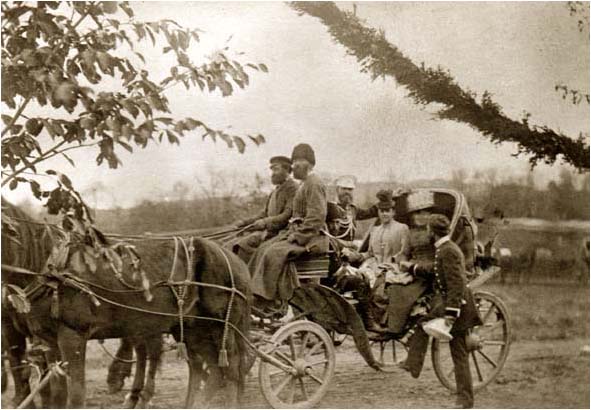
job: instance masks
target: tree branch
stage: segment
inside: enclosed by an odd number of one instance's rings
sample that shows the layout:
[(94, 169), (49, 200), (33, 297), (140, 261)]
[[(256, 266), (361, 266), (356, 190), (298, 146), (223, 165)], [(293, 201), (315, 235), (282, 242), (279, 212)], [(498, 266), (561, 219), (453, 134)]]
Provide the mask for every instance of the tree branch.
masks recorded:
[(476, 100), (476, 95), (469, 90), (462, 88), (447, 71), (419, 66), (407, 57), (396, 47), (386, 40), (383, 32), (366, 26), (353, 13), (342, 11), (333, 2), (295, 2), (290, 4), (297, 12), (318, 18), (327, 28), (334, 40), (347, 48), (348, 54), (355, 56), (362, 67), (362, 72), (369, 72), (374, 79), (385, 76), (392, 77), (408, 90), (408, 94), (416, 104), (427, 105), (433, 103), (441, 104), (445, 107), (436, 113), (437, 119), (445, 119), (467, 124), (484, 135), (493, 143), (512, 142), (518, 145), (517, 155), (526, 154), (533, 168), (538, 162), (553, 163), (561, 156), (570, 164), (582, 170), (589, 170), (590, 147), (582, 138), (574, 139), (547, 127), (530, 126), (526, 120), (516, 121), (503, 114), (501, 107), (492, 100), (490, 94), (485, 91), (480, 102)]
[(1, 137), (2, 137), (13, 127), (16, 122), (16, 121), (20, 116), (25, 108), (32, 98), (31, 96), (28, 96), (18, 109), (13, 117), (10, 122), (2, 132), (0, 136)]
[(38, 163), (54, 155), (53, 154), (56, 150), (68, 141), (63, 140), (57, 144), (53, 147), (43, 153), (33, 161), (12, 173), (6, 179), (2, 181), (0, 187), (4, 187), (8, 183), (19, 175), (27, 169), (31, 168)]

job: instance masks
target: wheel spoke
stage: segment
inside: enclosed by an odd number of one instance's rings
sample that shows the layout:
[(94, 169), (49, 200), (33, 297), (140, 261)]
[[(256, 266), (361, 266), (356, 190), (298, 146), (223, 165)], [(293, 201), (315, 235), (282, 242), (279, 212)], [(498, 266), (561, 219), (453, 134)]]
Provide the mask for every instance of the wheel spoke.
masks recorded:
[(505, 324), (504, 320), (499, 320), (492, 324), (488, 325), (489, 324), (480, 327), (481, 331), (483, 331), (489, 333), (495, 330), (499, 327)]
[(307, 366), (311, 367), (320, 365), (325, 364), (329, 362), (327, 359), (324, 359), (314, 362), (307, 363)]
[(507, 343), (504, 341), (488, 340), (484, 340), (482, 343), (485, 345), (501, 346), (505, 346)]
[(306, 332), (303, 337), (302, 340), (302, 345), (300, 349), (299, 356), (297, 357), (304, 357), (305, 349), (308, 342), (309, 337), (310, 333), (308, 332)]
[(319, 348), (323, 346), (323, 341), (321, 340), (313, 346), (308, 352), (305, 357), (306, 357), (306, 359), (313, 355), (317, 352)]
[(289, 396), (288, 397), (288, 402), (289, 404), (293, 404), (295, 395), (296, 387), (295, 378), (292, 378), (290, 384), (291, 387)]
[(307, 400), (309, 399), (309, 395), (308, 394), (307, 389), (303, 380), (303, 379), (300, 378), (299, 381), (300, 387), (305, 400)]
[(497, 368), (497, 363), (492, 360), (489, 356), (480, 350), (478, 350), (478, 353), (484, 357), (494, 368)]
[(288, 357), (288, 356), (281, 352), (277, 351), (276, 350), (275, 355), (282, 359), (286, 362), (291, 366), (294, 366), (294, 361)]
[(485, 323), (486, 323), (488, 319), (494, 310), (496, 305), (492, 304), (491, 305), (484, 317), (483, 316), (482, 322)]
[(307, 369), (306, 374), (316, 382), (321, 385), (325, 382), (323, 380), (319, 378), (315, 375), (313, 373), (310, 369)]
[(276, 396), (278, 396), (283, 390), (290, 382), (293, 378), (294, 377), (290, 374), (288, 374), (282, 381), (278, 386), (277, 388), (273, 390), (273, 394)]
[(471, 354), (474, 364), (478, 377), (481, 383), (484, 380), (482, 374), (477, 360), (475, 354), (473, 350), (471, 353)]
[(280, 370), (275, 372), (270, 372), (269, 375), (269, 377), (273, 377), (280, 374), (286, 374), (288, 373), (284, 370)]
[(293, 361), (294, 360), (297, 358), (296, 352), (296, 348), (294, 340), (293, 335), (291, 335), (288, 337), (290, 350)]

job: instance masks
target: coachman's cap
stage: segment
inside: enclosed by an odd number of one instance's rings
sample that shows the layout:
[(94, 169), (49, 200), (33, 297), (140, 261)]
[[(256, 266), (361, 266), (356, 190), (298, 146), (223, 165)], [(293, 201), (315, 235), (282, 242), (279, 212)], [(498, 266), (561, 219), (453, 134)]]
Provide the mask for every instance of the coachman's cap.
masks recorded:
[(379, 201), (377, 205), (378, 209), (386, 210), (394, 208), (393, 194), (392, 190), (380, 190), (376, 195)]
[(349, 175), (345, 175), (340, 177), (335, 180), (335, 185), (338, 187), (351, 189), (355, 189), (356, 187), (356, 178), (353, 176)]
[(315, 154), (313, 148), (308, 144), (303, 143), (295, 146), (292, 152), (291, 160), (294, 162), (298, 159), (304, 159), (308, 161), (311, 165), (315, 165)]
[(287, 168), (291, 168), (292, 163), (291, 159), (285, 156), (275, 156), (270, 159), (270, 165), (275, 165), (275, 164), (288, 166), (287, 167)]
[(439, 214), (433, 214), (429, 216), (428, 224), (431, 228), (432, 232), (442, 237), (449, 234), (450, 225), (450, 221), (445, 215)]

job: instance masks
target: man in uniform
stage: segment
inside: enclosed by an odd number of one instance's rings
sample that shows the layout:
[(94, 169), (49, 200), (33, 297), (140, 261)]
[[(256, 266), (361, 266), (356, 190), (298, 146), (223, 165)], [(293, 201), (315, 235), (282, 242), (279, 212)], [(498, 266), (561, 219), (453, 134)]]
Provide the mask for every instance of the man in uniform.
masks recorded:
[(236, 227), (244, 227), (252, 225), (248, 231), (254, 231), (245, 236), (239, 237), (225, 245), (235, 253), (243, 260), (248, 263), (254, 252), (261, 244), (263, 241), (268, 240), (275, 236), (283, 229), (287, 226), (288, 222), (292, 215), (292, 206), (293, 198), (297, 190), (297, 184), (291, 177), (291, 159), (284, 156), (275, 156), (270, 159), (271, 179), (275, 188), (269, 196), (263, 210), (257, 215), (251, 218), (241, 220), (236, 223)]
[(346, 235), (340, 239), (351, 241), (355, 238), (356, 225), (356, 221), (361, 220), (365, 220), (378, 217), (378, 207), (374, 205), (366, 209), (360, 208), (353, 203), (353, 193), (356, 186), (356, 181), (354, 176), (340, 176), (335, 182), (338, 201), (337, 205), (338, 213), (338, 218), (333, 219), (329, 228), (332, 234), (343, 235), (345, 230)]
[(294, 149), (291, 157), (294, 177), (302, 182), (295, 195), (293, 202), (293, 216), (290, 221), (288, 228), (258, 248), (249, 263), (249, 268), (252, 275), (251, 283), (254, 295), (261, 300), (287, 302), (291, 297), (298, 282), (294, 272), (289, 269), (288, 261), (293, 260), (303, 254), (322, 254), (328, 252), (328, 238), (320, 233), (326, 227), (327, 207), (327, 197), (326, 188), (318, 176), (312, 173), (315, 163), (315, 155), (311, 146), (307, 144), (299, 144)]
[[(436, 250), (434, 262), (404, 263), (400, 264), (418, 277), (422, 277), (430, 281), (434, 293), (430, 305), (429, 313), (420, 321), (423, 323), (428, 320), (438, 317), (444, 317), (447, 324), (452, 327), (450, 332), (453, 338), (450, 342), (450, 347), (454, 368), (457, 390), (457, 405), (463, 408), (472, 408), (474, 403), (472, 380), (469, 365), (466, 339), (469, 329), (482, 323), (471, 292), (467, 285), (464, 255), (458, 246), (450, 239), (449, 232), (450, 221), (446, 216), (439, 214), (433, 214), (429, 216), (427, 229)], [(418, 378), (421, 372), (428, 345), (428, 336), (419, 324), (409, 340), (409, 354), (402, 367), (410, 372), (413, 377)]]

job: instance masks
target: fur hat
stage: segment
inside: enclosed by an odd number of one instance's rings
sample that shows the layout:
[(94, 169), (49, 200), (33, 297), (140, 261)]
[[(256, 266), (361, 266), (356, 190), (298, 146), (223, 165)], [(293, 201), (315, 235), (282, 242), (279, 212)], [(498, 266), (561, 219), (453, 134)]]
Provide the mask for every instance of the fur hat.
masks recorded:
[(285, 156), (275, 156), (270, 159), (270, 164), (271, 166), (276, 164), (281, 165), (282, 165), (291, 172), (291, 167), (292, 163), (291, 159)]
[(394, 207), (393, 194), (392, 190), (388, 190), (386, 189), (384, 190), (380, 190), (376, 195), (379, 201), (377, 205), (378, 209), (391, 209)]
[(311, 165), (315, 165), (315, 154), (312, 148), (309, 144), (302, 143), (295, 146), (293, 150), (291, 158), (292, 162), (294, 162), (298, 159), (304, 159), (308, 161)]
[(432, 232), (441, 237), (445, 236), (449, 234), (450, 225), (450, 221), (445, 215), (439, 214), (433, 214), (429, 216), (428, 224), (430, 227)]

